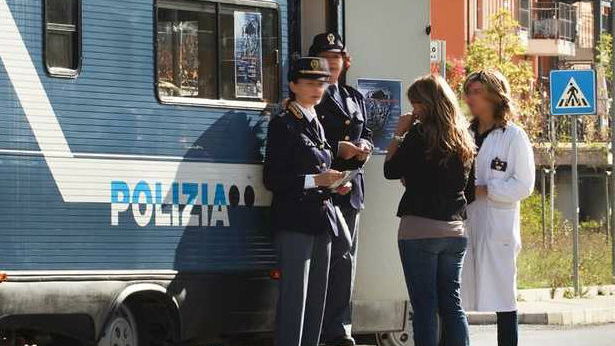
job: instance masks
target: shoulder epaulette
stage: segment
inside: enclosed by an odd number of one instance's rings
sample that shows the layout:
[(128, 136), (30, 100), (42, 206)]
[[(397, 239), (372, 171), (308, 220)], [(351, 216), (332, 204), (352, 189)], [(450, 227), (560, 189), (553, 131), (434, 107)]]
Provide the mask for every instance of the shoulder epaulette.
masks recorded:
[(303, 118), (303, 114), (301, 110), (292, 102), (290, 102), (287, 107), (287, 108), (297, 119), (301, 119)]

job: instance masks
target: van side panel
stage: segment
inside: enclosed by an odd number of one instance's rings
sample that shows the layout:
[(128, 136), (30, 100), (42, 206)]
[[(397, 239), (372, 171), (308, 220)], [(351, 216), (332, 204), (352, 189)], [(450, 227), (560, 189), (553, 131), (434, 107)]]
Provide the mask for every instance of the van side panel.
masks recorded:
[[(43, 1), (1, 0), (7, 3), (33, 66), (61, 130), (45, 129), (45, 124), (35, 112), (44, 108), (42, 95), (18, 89), (10, 79), (27, 77), (28, 64), (8, 70), (3, 57), (0, 61), (0, 206), (0, 271), (42, 270), (133, 270), (168, 269), (212, 272), (270, 269), (276, 260), (266, 225), (268, 195), (261, 183), (261, 163), (268, 119), (260, 111), (165, 104), (158, 102), (155, 87), (155, 2), (151, 0), (82, 0), (82, 61), (79, 76), (73, 79), (49, 77), (43, 59)], [(278, 0), (281, 29), (281, 61), (287, 61), (286, 0)], [(70, 150), (69, 155), (46, 150), (39, 143), (47, 137), (47, 143), (64, 139)], [(16, 44), (5, 37), (3, 44)], [(11, 24), (3, 20), (0, 27)], [(35, 120), (39, 130), (33, 132)], [(20, 54), (17, 48), (9, 54)]]

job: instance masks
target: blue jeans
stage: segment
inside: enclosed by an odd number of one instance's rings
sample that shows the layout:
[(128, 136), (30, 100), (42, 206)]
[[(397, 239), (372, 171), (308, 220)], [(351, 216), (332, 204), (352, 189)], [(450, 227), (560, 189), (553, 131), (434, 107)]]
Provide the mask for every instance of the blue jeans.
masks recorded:
[(443, 333), (442, 343), (447, 346), (468, 346), (469, 342), (467, 317), (461, 305), (460, 291), (461, 273), (462, 265), (467, 246), (467, 238), (459, 237), (454, 238), (442, 238), (407, 240), (399, 240), (399, 246), (401, 259), (410, 298), (413, 309), (413, 325), (415, 346), (438, 346), (438, 339), (437, 314), (439, 314), (442, 321)]

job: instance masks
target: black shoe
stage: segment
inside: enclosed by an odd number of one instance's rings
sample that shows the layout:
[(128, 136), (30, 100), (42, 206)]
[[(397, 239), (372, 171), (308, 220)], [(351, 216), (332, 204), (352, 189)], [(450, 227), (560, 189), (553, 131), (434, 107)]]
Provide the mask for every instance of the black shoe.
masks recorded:
[(356, 346), (355, 340), (350, 336), (345, 336), (337, 338), (326, 341), (323, 345), (328, 346)]

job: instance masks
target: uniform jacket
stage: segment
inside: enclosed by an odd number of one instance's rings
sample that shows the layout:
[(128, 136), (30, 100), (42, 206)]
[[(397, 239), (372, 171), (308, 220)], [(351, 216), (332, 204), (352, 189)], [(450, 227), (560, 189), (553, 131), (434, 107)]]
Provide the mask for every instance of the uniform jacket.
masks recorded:
[(295, 231), (314, 234), (329, 231), (336, 235), (338, 234), (338, 217), (331, 198), (332, 193), (326, 189), (319, 188), (309, 189), (304, 188), (306, 174), (319, 174), (331, 168), (332, 160), (331, 146), (326, 141), (322, 128), (318, 129), (310, 125), (299, 108), (291, 101), (286, 110), (273, 117), (269, 124), (268, 137), (264, 167), (264, 183), (267, 189), (273, 192), (272, 208), (272, 223), (274, 231)]
[[(320, 104), (315, 107), (320, 121), (324, 128), (327, 140), (331, 146), (333, 155), (333, 163), (332, 168), (341, 171), (361, 168), (365, 162), (354, 159), (348, 160), (343, 160), (337, 157), (338, 143), (341, 141), (349, 141), (354, 143), (358, 143), (362, 140), (372, 144), (372, 133), (366, 125), (366, 110), (364, 98), (356, 89), (339, 84), (339, 90), (342, 100), (345, 100), (347, 104), (346, 108), (337, 102), (331, 94), (329, 89), (327, 90)], [(364, 184), (363, 175), (359, 174), (354, 178), (352, 191), (347, 196), (335, 196), (334, 201), (336, 205), (345, 206), (350, 206), (356, 209), (362, 209), (364, 202)]]

